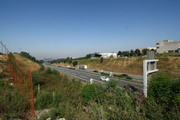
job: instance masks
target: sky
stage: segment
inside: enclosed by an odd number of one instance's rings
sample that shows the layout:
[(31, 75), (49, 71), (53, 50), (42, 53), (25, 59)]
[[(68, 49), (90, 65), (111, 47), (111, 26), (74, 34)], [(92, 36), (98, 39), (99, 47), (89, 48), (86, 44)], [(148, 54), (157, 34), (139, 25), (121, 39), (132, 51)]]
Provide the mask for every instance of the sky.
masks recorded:
[(148, 47), (155, 47), (156, 41), (165, 40), (180, 40), (180, 0), (0, 0), (0, 38), (11, 52), (18, 52), (25, 51), (39, 59), (46, 58), (82, 57), (89, 53), (100, 52), (115, 52)]

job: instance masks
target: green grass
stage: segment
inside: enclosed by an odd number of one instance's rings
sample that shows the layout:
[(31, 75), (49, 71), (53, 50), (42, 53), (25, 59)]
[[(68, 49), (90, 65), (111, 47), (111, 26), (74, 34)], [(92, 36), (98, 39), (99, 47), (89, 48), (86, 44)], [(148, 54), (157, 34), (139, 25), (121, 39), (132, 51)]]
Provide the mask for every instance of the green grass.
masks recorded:
[[(137, 103), (136, 99), (137, 95), (121, 88), (117, 87), (119, 81), (112, 80), (103, 84), (89, 84), (83, 85), (80, 81), (73, 79), (68, 78), (67, 76), (54, 74), (50, 74), (44, 71), (45, 72), (39, 72), (40, 76), (40, 81), (44, 81), (44, 83), (41, 87), (41, 92), (37, 93), (36, 100), (36, 109), (52, 109), (49, 113), (41, 117), (41, 119), (47, 119), (49, 116), (53, 119), (61, 118), (63, 117), (67, 119), (75, 119), (79, 120), (84, 119), (115, 119), (142, 120), (146, 120), (150, 119), (153, 120), (160, 119), (158, 120), (170, 119), (174, 119), (178, 118), (177, 112), (179, 109), (177, 104), (173, 104), (168, 100), (165, 104), (170, 104), (171, 108), (167, 111), (163, 105), (153, 98), (153, 94), (151, 93), (145, 103), (141, 104)], [(173, 99), (170, 101), (177, 101), (179, 97), (170, 97)], [(158, 76), (152, 78), (154, 79), (165, 79)], [(157, 91), (151, 87), (150, 88), (153, 92)], [(177, 91), (171, 95), (178, 95)], [(153, 86), (158, 88), (157, 84), (153, 85)], [(163, 99), (163, 96), (157, 98)], [(176, 83), (172, 84), (172, 88)], [(165, 84), (163, 85), (167, 86), (170, 84)], [(36, 77), (33, 79), (37, 79)], [(37, 88), (37, 86), (34, 87)]]
[(18, 118), (26, 119), (27, 110), (29, 109), (29, 105), (28, 98), (20, 93), (19, 90), (18, 90), (14, 87), (9, 85), (8, 83), (1, 80), (0, 81), (0, 95), (1, 93), (0, 98), (0, 118), (3, 118), (1, 119), (6, 120)]
[(76, 69), (74, 68), (68, 68), (74, 70)]

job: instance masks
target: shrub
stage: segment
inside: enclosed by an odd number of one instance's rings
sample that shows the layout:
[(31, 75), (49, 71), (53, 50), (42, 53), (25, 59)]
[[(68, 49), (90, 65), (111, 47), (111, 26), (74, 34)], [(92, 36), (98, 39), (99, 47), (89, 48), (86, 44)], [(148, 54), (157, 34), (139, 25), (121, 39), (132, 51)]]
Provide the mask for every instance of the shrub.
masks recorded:
[(45, 82), (41, 81), (41, 74), (39, 72), (35, 72), (35, 74), (34, 72), (32, 76), (33, 78), (33, 84), (35, 85), (39, 85), (37, 84), (43, 85), (44, 83)]
[(76, 69), (74, 68), (68, 68), (74, 70)]
[(127, 79), (131, 80), (133, 78), (129, 76), (126, 76), (126, 80)]
[(75, 66), (79, 64), (78, 63), (77, 61), (73, 61), (72, 63), (74, 67)]
[(51, 68), (47, 68), (45, 72), (47, 74), (52, 74), (52, 69)]
[(144, 111), (147, 118), (151, 120), (163, 120), (163, 116), (164, 118), (162, 111), (163, 113), (163, 110), (161, 106), (156, 103), (153, 99), (150, 98), (149, 97), (145, 107), (145, 111)]
[(157, 75), (152, 77), (152, 80), (151, 78), (149, 88), (148, 95), (151, 97), (159, 104), (164, 105), (170, 104), (168, 103), (171, 101), (172, 93), (171, 89), (172, 81), (170, 77), (166, 75), (160, 74)]
[(107, 82), (107, 88), (109, 89), (112, 88), (110, 89), (115, 89), (117, 86), (119, 82), (116, 80), (112, 80), (114, 79), (110, 80), (111, 81)]
[(163, 113), (167, 113), (163, 116), (165, 116), (165, 119), (169, 119), (169, 117), (170, 115), (172, 119), (173, 114), (179, 116), (176, 113), (176, 111), (172, 111), (172, 109), (179, 108), (180, 102), (180, 80), (172, 80), (169, 76), (162, 74), (158, 74), (153, 76), (150, 82), (148, 94), (149, 98), (152, 99), (163, 108)]
[(44, 92), (40, 94), (38, 94), (38, 95), (35, 102), (35, 105), (37, 109), (41, 109), (50, 108), (52, 106), (53, 100), (53, 94), (52, 93)]
[(85, 103), (87, 103), (91, 100), (95, 99), (95, 98), (97, 94), (96, 88), (94, 84), (90, 84), (85, 86), (84, 87), (82, 91), (82, 96)]
[(103, 61), (103, 57), (100, 58), (100, 63), (104, 62)]
[(9, 84), (0, 80), (0, 109), (1, 107), (0, 111), (1, 115), (0, 113), (0, 118), (7, 119), (11, 119), (20, 118), (20, 117), (25, 119), (26, 118), (26, 114), (29, 109), (29, 103), (27, 97), (24, 95), (20, 94), (20, 92), (16, 89), (11, 86), (7, 85)]
[(101, 72), (101, 75), (105, 76), (109, 76), (111, 74), (107, 73)]
[(46, 74), (50, 74), (57, 75), (59, 74), (59, 71), (55, 70), (56, 69), (47, 68), (45, 72)]
[(44, 71), (45, 69), (44, 65), (42, 65), (41, 64), (40, 71)]

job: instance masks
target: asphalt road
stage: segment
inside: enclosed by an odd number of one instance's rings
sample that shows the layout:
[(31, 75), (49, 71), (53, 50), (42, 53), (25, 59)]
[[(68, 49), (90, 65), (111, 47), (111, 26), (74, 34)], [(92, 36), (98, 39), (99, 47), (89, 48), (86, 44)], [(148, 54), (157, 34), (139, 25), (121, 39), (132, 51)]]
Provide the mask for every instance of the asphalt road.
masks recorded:
[[(60, 67), (49, 65), (45, 65), (47, 66), (54, 69), (58, 70), (58, 71), (66, 74), (79, 79), (87, 82), (90, 82), (91, 77), (95, 82), (106, 82), (104, 81), (103, 81), (100, 79), (101, 75), (95, 74), (91, 72), (87, 72), (85, 69), (85, 71), (81, 70), (74, 70), (64, 67)], [(142, 84), (136, 83), (130, 81), (120, 80), (120, 86), (131, 85), (134, 87), (140, 89), (141, 91), (143, 87)]]

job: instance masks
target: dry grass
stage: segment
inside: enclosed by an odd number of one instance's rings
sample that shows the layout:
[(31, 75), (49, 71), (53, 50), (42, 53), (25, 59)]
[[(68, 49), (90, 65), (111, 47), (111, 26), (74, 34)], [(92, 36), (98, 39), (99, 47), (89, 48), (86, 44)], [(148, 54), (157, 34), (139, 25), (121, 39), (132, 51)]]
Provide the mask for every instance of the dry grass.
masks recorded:
[(158, 66), (157, 66), (160, 72), (165, 73), (173, 77), (173, 78), (178, 77), (180, 78), (180, 57), (159, 57), (158, 60), (159, 58)]
[[(104, 59), (102, 63), (100, 63), (100, 59), (88, 59), (80, 60), (79, 59), (78, 64), (85, 65), (89, 66), (88, 67), (88, 69), (102, 70), (115, 72), (120, 73), (132, 74), (137, 75), (143, 75), (143, 60), (147, 58), (143, 57), (132, 57), (130, 58), (112, 58)], [(161, 57), (161, 56), (156, 59), (159, 59), (157, 66), (160, 72), (167, 74), (173, 77), (180, 77), (180, 57)], [(61, 63), (59, 64), (55, 64), (58, 66), (66, 66), (70, 64), (65, 63)]]
[(13, 54), (17, 62), (17, 64), (19, 68), (20, 69), (25, 72), (34, 72), (39, 70), (40, 69), (40, 65), (36, 63), (35, 63), (32, 61), (26, 58), (25, 58), (18, 54)]
[(91, 69), (101, 70), (101, 69), (106, 71), (110, 71), (120, 73), (126, 73), (131, 74), (142, 75), (142, 63), (139, 61), (141, 61), (145, 58), (138, 58), (138, 59), (133, 57), (131, 58), (116, 58), (104, 59), (102, 63), (100, 63), (100, 59), (95, 59), (83, 60), (79, 61), (79, 64), (84, 64), (88, 65), (88, 68)]

